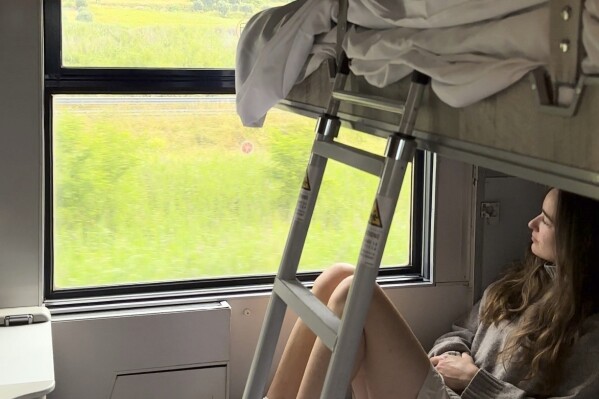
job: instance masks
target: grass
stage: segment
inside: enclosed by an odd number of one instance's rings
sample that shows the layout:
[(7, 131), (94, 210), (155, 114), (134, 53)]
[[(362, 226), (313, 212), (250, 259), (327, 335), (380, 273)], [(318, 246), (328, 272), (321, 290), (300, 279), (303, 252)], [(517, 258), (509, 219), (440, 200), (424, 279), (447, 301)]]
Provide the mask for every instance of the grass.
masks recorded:
[[(138, 1), (134, 0), (112, 1), (90, 1), (86, 8), (76, 8), (74, 3), (67, 3), (63, 8), (63, 64), (69, 67), (143, 67), (166, 68), (233, 68), (237, 43), (242, 27), (251, 15), (237, 11), (232, 11), (223, 16), (216, 11), (197, 12), (192, 10), (192, 1)], [(80, 16), (84, 11), (90, 20), (81, 20)], [(266, 5), (256, 4), (257, 9)]]

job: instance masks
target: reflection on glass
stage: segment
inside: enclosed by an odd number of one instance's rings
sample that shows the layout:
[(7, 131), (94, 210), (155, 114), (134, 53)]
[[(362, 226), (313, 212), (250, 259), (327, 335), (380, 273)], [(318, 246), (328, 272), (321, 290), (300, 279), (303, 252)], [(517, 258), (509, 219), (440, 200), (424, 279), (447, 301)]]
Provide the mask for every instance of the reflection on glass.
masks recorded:
[[(233, 96), (83, 96), (61, 95), (53, 98), (53, 218), (55, 287), (59, 289), (132, 283), (139, 283), (274, 273), (279, 265), (313, 139), (313, 120), (276, 110), (269, 114), (264, 129), (243, 128), (234, 110)], [(330, 161), (301, 263), (301, 270), (320, 270), (333, 262), (356, 262), (377, 184), (377, 178)], [(389, 266), (408, 263), (410, 215), (410, 178), (407, 176), (384, 260)], [(343, 131), (344, 139), (371, 149), (384, 147), (382, 140), (362, 133)]]

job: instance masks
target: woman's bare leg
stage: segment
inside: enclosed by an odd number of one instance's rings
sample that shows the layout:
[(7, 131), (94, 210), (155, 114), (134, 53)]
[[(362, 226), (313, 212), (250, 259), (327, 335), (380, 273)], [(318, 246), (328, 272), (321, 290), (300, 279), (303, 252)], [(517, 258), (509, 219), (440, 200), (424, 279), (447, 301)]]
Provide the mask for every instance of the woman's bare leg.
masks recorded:
[[(299, 399), (315, 399), (320, 397), (329, 363), (331, 355), (331, 351), (318, 339), (314, 344), (313, 350), (310, 355), (297, 397)], [(348, 292), (352, 277), (349, 276), (339, 283), (332, 295), (327, 305), (339, 316), (341, 315), (345, 301), (346, 293)], [(364, 356), (364, 340), (362, 340), (358, 353), (357, 358), (360, 359)], [(357, 373), (360, 361), (357, 359), (352, 377)]]
[[(316, 338), (314, 334), (302, 321), (298, 319), (293, 328), (272, 382), (268, 390), (268, 399), (279, 399), (288, 398), (296, 399), (298, 390), (300, 386), (306, 366), (314, 345)], [(316, 297), (326, 304), (339, 283), (349, 276), (353, 274), (354, 269), (351, 265), (343, 264), (336, 264), (325, 270), (315, 281), (312, 291)]]
[(376, 399), (393, 398), (409, 399), (416, 398), (422, 386), (431, 367), (430, 361), (426, 353), (408, 325), (401, 315), (380, 287), (376, 286), (373, 297), (371, 308), (366, 321), (365, 330), (365, 349), (362, 364), (365, 374), (369, 396)]
[[(359, 370), (369, 398), (384, 399), (415, 399), (431, 367), (429, 359), (407, 324), (379, 286), (375, 287), (370, 309), (365, 323), (363, 340), (358, 352), (354, 374)], [(312, 352), (297, 397), (309, 399), (319, 398), (331, 353), (318, 339)], [(328, 305), (339, 316), (344, 308), (352, 277), (348, 277), (340, 284), (331, 297)]]

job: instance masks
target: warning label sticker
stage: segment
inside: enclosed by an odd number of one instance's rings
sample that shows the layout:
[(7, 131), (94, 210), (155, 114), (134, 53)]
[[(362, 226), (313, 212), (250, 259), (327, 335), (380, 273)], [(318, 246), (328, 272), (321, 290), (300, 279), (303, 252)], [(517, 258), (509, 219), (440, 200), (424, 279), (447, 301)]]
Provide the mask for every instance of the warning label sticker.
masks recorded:
[(378, 203), (378, 200), (375, 200), (372, 208), (369, 220), (369, 224), (378, 227), (383, 227)]
[(296, 207), (295, 214), (295, 219), (301, 221), (305, 219), (307, 208), (308, 207), (309, 195), (304, 192), (306, 191), (302, 190)]
[(302, 185), (302, 189), (304, 190), (311, 191), (310, 185), (310, 181), (308, 171), (306, 171), (304, 179)]
[(360, 264), (370, 268), (378, 268), (379, 266), (377, 259), (379, 250), (379, 246), (381, 242), (382, 236), (382, 232), (380, 229), (369, 224), (361, 249), (359, 259)]
[(299, 199), (296, 208), (294, 218), (297, 221), (303, 222), (305, 220), (309, 202), (311, 200), (312, 194), (311, 186), (310, 182), (311, 180), (310, 176), (320, 172), (314, 167), (310, 165), (306, 171), (304, 179), (302, 185)]
[(386, 197), (378, 196), (375, 200), (372, 208), (364, 239), (358, 260), (359, 264), (371, 268), (379, 268), (388, 230), (383, 228), (383, 219), (387, 224), (391, 220), (390, 215), (393, 210), (393, 201)]

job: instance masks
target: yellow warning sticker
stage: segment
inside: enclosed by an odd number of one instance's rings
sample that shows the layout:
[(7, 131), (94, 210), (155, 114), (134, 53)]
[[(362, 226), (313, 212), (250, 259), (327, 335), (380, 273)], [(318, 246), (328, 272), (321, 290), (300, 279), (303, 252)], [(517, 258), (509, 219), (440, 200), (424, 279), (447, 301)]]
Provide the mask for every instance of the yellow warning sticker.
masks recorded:
[(377, 227), (382, 228), (382, 223), (378, 204), (378, 200), (375, 200), (371, 211), (369, 222), (369, 224)]
[(309, 180), (308, 171), (306, 171), (304, 180), (303, 181), (302, 185), (302, 189), (309, 191), (311, 191), (310, 183)]

